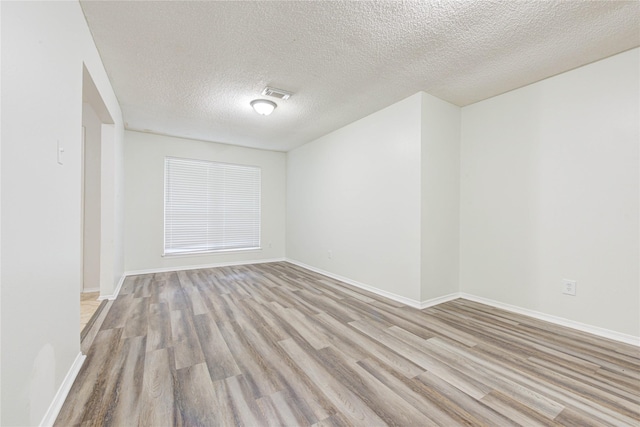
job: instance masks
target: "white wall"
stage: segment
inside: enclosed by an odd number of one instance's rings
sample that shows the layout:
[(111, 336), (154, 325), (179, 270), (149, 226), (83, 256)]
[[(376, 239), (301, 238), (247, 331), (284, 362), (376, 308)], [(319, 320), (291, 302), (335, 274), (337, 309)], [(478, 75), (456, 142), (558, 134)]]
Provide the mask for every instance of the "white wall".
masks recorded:
[[(2, 416), (2, 376), (2, 341), (0, 335), (0, 422), (1, 424)], [(2, 245), (0, 243), (0, 333), (2, 329), (2, 270), (1, 272), (2, 258), (1, 249)], [(1, 157), (2, 135), (2, 102), (0, 102), (0, 190), (2, 187), (2, 161)], [(0, 4), (0, 48), (2, 44), (2, 7)], [(1, 236), (2, 221), (0, 220), (0, 242), (2, 241)], [(0, 196), (0, 218), (2, 214), (1, 207), (2, 203), (2, 199)], [(0, 78), (0, 95), (2, 92), (2, 78)], [(2, 69), (2, 56), (0, 53), (0, 69)]]
[[(467, 293), (634, 336), (640, 336), (639, 215), (639, 49), (635, 49), (479, 103), (464, 108), (462, 113), (461, 184), (461, 290)], [(578, 280), (577, 297), (561, 294), (561, 282), (563, 278)]]
[[(122, 126), (121, 113), (78, 2), (2, 2), (2, 127), (1, 202), (2, 206), (1, 275), (2, 289), (1, 314), (2, 376), (0, 384), (2, 391), (2, 425), (34, 425), (40, 422), (79, 351), (79, 290), (81, 281), (81, 149), (83, 61), (91, 74), (114, 120), (110, 147), (117, 153), (122, 142)], [(112, 221), (120, 214), (116, 209), (117, 189), (110, 200)], [(57, 140), (64, 148), (64, 165), (57, 164)], [(110, 160), (113, 169), (119, 168), (116, 154)], [(122, 262), (114, 259), (114, 266)], [(114, 254), (122, 249), (113, 248)]]
[[(124, 265), (124, 218), (125, 214), (124, 205), (125, 196), (124, 181), (124, 130), (117, 124), (109, 126), (108, 130), (115, 135), (111, 137), (120, 142), (113, 145), (113, 194), (113, 203), (112, 208), (114, 213), (112, 226), (113, 230), (111, 246), (113, 265), (112, 264), (111, 283), (114, 283), (112, 295), (125, 270)], [(106, 295), (107, 291), (103, 294)]]
[[(125, 270), (135, 271), (250, 261), (281, 259), (285, 257), (285, 185), (286, 157), (284, 153), (151, 134), (127, 131), (125, 137)], [(167, 156), (206, 160), (256, 166), (261, 167), (262, 173), (261, 238), (262, 250), (225, 252), (184, 256), (163, 256), (164, 186), (164, 160)]]
[[(100, 224), (101, 228), (100, 243), (100, 296), (107, 296), (115, 294), (116, 287), (124, 272), (123, 267), (124, 250), (123, 227), (124, 206), (120, 200), (124, 197), (122, 185), (123, 178), (120, 174), (124, 174), (123, 137), (123, 125), (102, 123), (101, 130), (101, 179), (100, 183), (101, 205), (101, 213)], [(109, 143), (116, 140), (118, 143)]]
[(83, 103), (82, 118), (84, 130), (84, 185), (83, 189), (84, 205), (83, 232), (83, 283), (82, 290), (96, 291), (100, 289), (100, 240), (101, 228), (100, 224), (101, 210), (101, 143), (102, 123), (89, 103)]
[[(404, 100), (287, 153), (287, 258), (416, 301), (420, 301), (420, 161), (421, 93)], [(330, 259), (327, 251), (333, 252)]]
[[(89, 170), (91, 192), (85, 202), (90, 208), (97, 211), (89, 221), (89, 231), (98, 238), (89, 239), (93, 247), (85, 254), (85, 261), (89, 258), (96, 264), (93, 270), (93, 278), (88, 282), (94, 289), (98, 284), (102, 297), (112, 296), (123, 274), (123, 152), (123, 128), (116, 125), (89, 71), (83, 66), (82, 99), (93, 111), (90, 121), (91, 131), (88, 139), (90, 155), (85, 169)], [(85, 112), (86, 108), (83, 104), (83, 122), (87, 120)]]
[(461, 108), (422, 92), (422, 119), (421, 136), (422, 140), (421, 159), (421, 302), (453, 294), (459, 292), (459, 218), (460, 176), (460, 130)]

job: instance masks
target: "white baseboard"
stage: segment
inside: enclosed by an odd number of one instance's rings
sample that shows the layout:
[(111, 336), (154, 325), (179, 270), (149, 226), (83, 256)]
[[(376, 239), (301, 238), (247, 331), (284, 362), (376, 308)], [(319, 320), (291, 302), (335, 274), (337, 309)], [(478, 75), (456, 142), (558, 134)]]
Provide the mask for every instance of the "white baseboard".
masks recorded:
[(455, 292), (448, 295), (443, 296), (435, 298), (428, 300), (422, 301), (419, 308), (422, 309), (426, 308), (440, 304), (460, 298), (461, 296), (459, 292)]
[(268, 259), (244, 261), (215, 263), (211, 264), (196, 265), (192, 265), (172, 267), (155, 268), (151, 269), (128, 271), (124, 273), (125, 276), (129, 276), (147, 274), (168, 272), (181, 271), (200, 269), (223, 267), (231, 266), (255, 264), (279, 262), (285, 261), (284, 257), (275, 259)]
[(470, 300), (501, 309), (545, 321), (602, 337), (636, 346), (640, 346), (640, 337), (626, 334), (590, 325), (559, 317), (512, 305), (481, 297), (466, 293), (458, 292), (424, 301), (420, 302), (382, 290), (332, 273), (318, 268), (313, 267), (295, 260), (287, 258), (287, 262), (346, 283), (418, 309), (422, 309), (444, 303), (459, 298)]
[(386, 291), (374, 287), (333, 273), (314, 267), (292, 259), (287, 258), (285, 261), (303, 268), (343, 282), (359, 288), (404, 304), (414, 308), (420, 309), (423, 303), (418, 301)]
[(89, 293), (98, 292), (101, 290), (98, 288), (85, 288), (80, 292), (83, 293)]
[(286, 261), (287, 262), (329, 277), (346, 283), (359, 288), (404, 304), (417, 309), (422, 309), (456, 299), (461, 296), (458, 292), (424, 301), (418, 301), (386, 291), (380, 289), (330, 272), (314, 267), (310, 266), (299, 261), (287, 258)]
[(491, 306), (508, 311), (524, 315), (548, 322), (606, 338), (636, 346), (640, 346), (640, 337), (614, 331), (559, 317), (528, 309), (469, 294), (465, 293), (460, 293), (461, 298)]
[(283, 258), (279, 258), (275, 259), (258, 260), (246, 261), (242, 261), (221, 263), (198, 265), (193, 265), (173, 267), (167, 267), (141, 270), (125, 271), (121, 277), (113, 294), (111, 295), (100, 296), (97, 300), (103, 300), (107, 299), (112, 300), (116, 299), (124, 282), (127, 277), (138, 275), (158, 273), (190, 270), (212, 268), (242, 265), (256, 264), (278, 262), (282, 262), (286, 260)]
[(229, 266), (278, 262), (284, 261), (343, 282), (359, 288), (417, 309), (423, 309), (460, 298), (466, 299), (509, 311), (595, 335), (640, 347), (640, 337), (622, 333), (547, 314), (481, 297), (461, 292), (457, 292), (428, 300), (422, 302), (379, 289), (369, 285), (311, 266), (290, 258), (247, 261), (176, 267), (131, 271), (125, 272), (119, 282), (116, 290), (112, 296), (102, 296), (98, 299), (115, 299), (126, 277), (135, 275), (166, 272), (210, 268)]
[(78, 374), (85, 360), (86, 356), (79, 352), (78, 354), (64, 379), (52, 401), (39, 426), (46, 427), (53, 426), (54, 423)]
[(104, 300), (115, 300), (117, 297), (119, 293), (123, 283), (126, 278), (126, 273), (124, 273), (119, 280), (113, 293), (114, 294), (108, 295), (100, 295), (98, 298), (99, 301)]

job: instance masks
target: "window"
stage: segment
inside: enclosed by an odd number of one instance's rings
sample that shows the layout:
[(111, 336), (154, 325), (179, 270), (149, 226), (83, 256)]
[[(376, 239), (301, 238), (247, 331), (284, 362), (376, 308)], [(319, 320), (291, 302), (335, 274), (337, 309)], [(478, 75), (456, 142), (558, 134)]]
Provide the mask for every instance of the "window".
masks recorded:
[(260, 248), (260, 205), (261, 169), (257, 167), (166, 157), (165, 162), (165, 209), (164, 232), (164, 255), (200, 252), (206, 252)]

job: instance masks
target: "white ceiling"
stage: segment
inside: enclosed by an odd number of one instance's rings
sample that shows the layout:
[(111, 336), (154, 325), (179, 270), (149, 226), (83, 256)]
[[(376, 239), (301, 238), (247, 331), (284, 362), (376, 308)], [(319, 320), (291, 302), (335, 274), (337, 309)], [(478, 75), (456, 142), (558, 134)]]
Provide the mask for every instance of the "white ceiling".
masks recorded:
[[(640, 45), (640, 1), (474, 1), (444, 0), (440, 1), (289, 1), (149, 2), (81, 1), (82, 8), (121, 106), (127, 128), (259, 148), (288, 151), (422, 90), (459, 106), (467, 105)], [(268, 85), (294, 92), (288, 101), (275, 100), (279, 107), (268, 117), (257, 115), (248, 104)]]

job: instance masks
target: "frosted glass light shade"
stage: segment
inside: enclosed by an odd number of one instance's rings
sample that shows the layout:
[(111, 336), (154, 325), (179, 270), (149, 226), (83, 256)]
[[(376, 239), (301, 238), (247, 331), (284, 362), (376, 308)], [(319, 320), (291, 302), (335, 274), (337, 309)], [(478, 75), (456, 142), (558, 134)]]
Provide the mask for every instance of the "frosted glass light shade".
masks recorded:
[(261, 99), (257, 99), (250, 102), (250, 104), (257, 113), (266, 116), (271, 114), (277, 106), (274, 102), (267, 100)]

